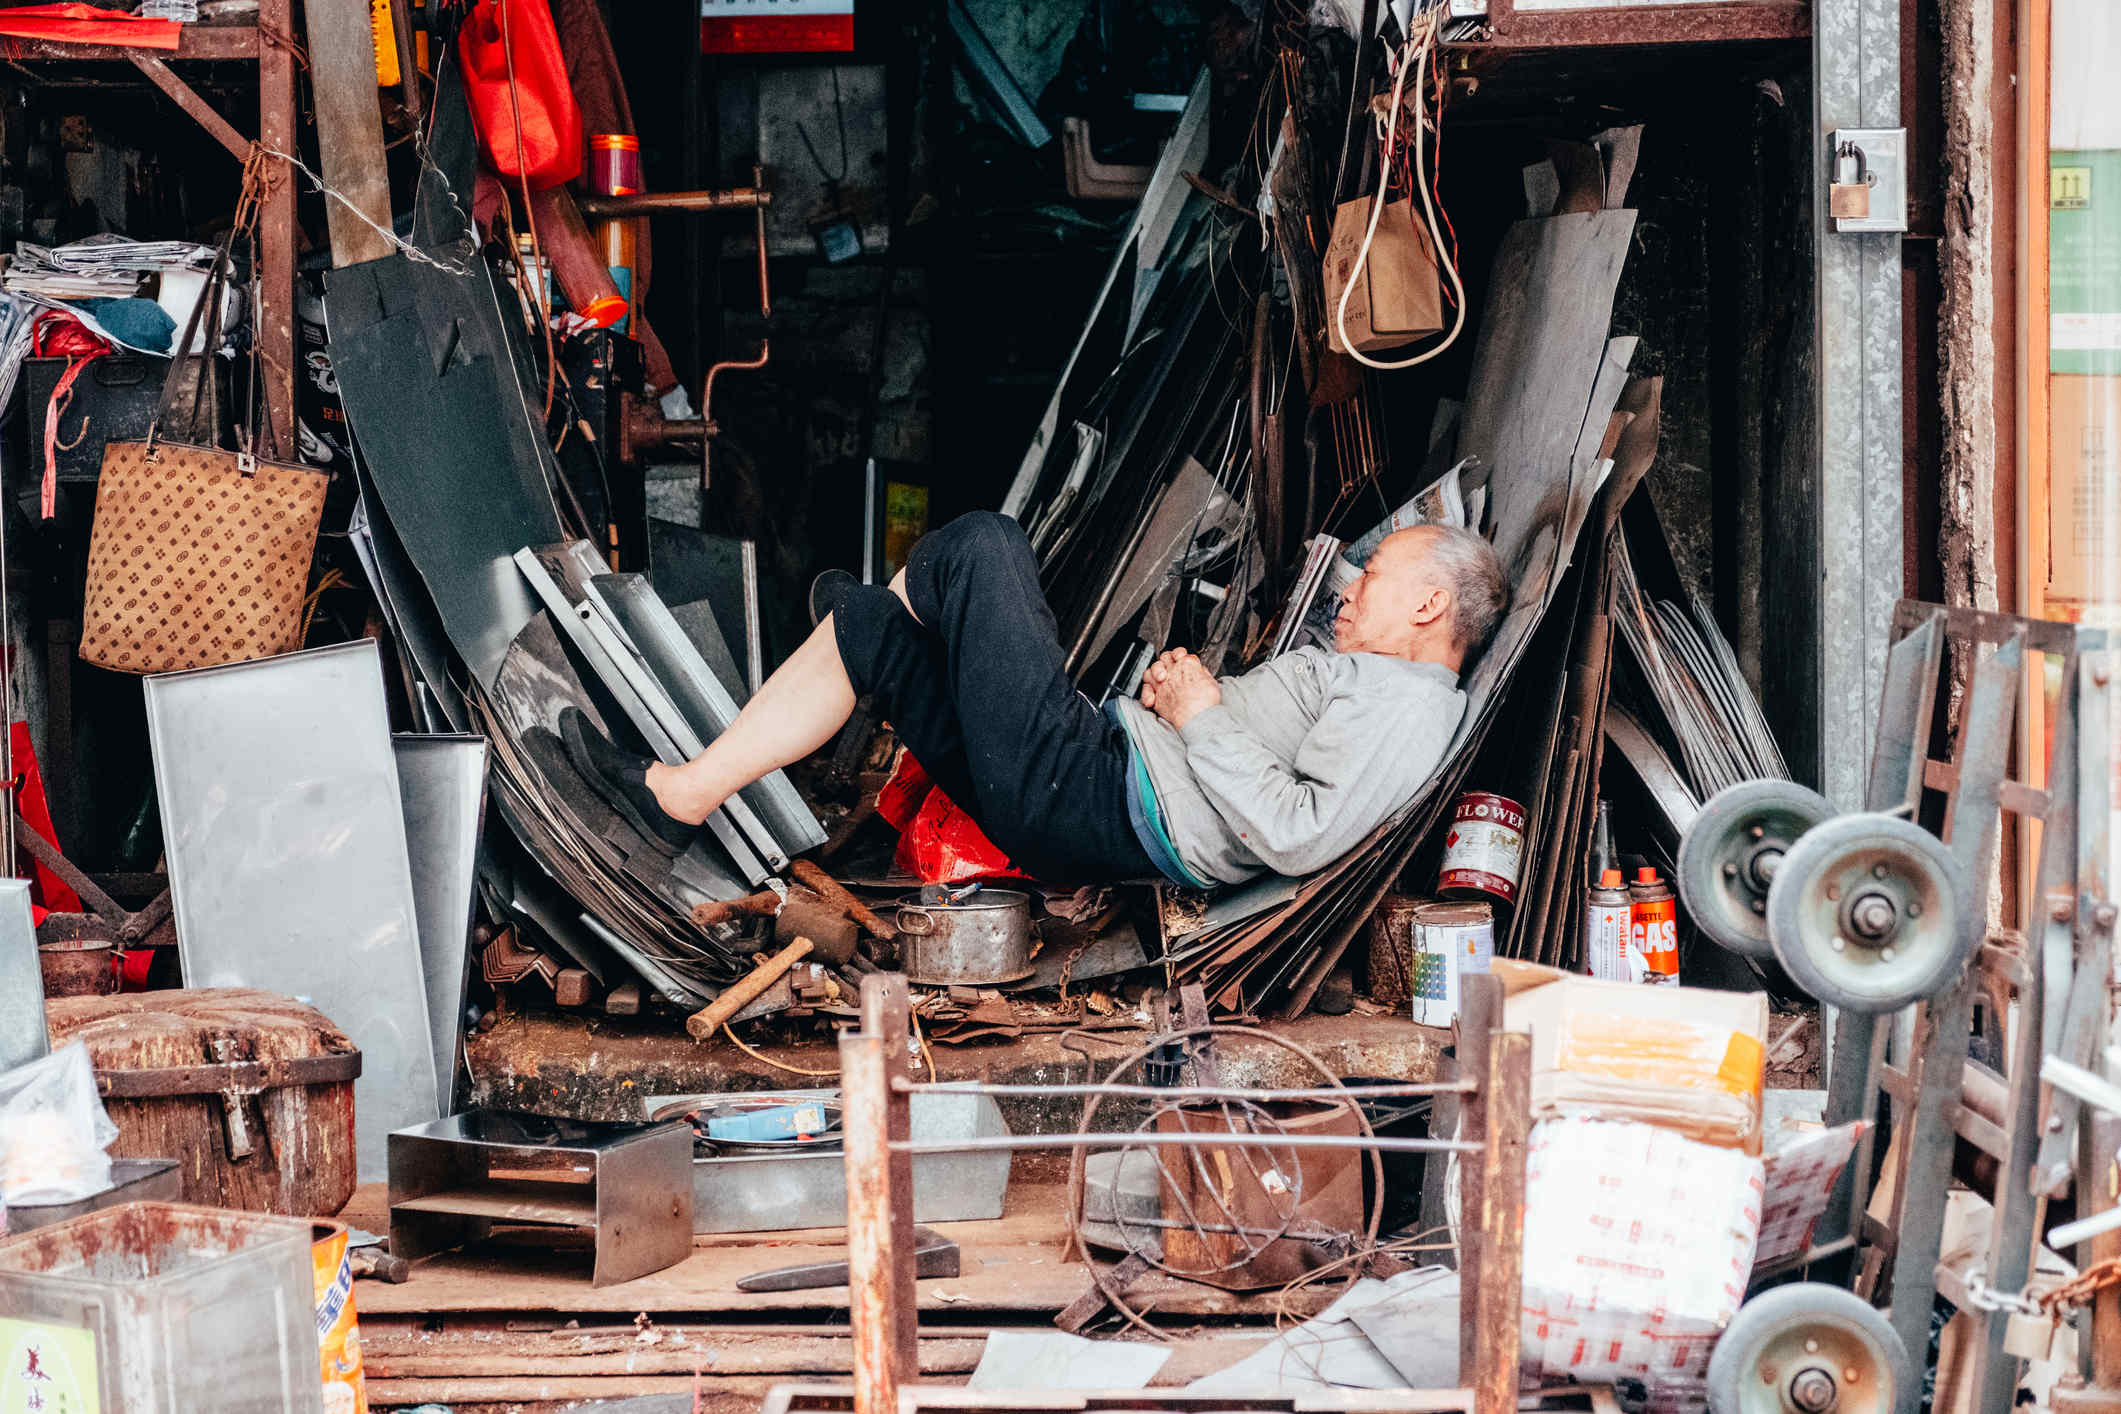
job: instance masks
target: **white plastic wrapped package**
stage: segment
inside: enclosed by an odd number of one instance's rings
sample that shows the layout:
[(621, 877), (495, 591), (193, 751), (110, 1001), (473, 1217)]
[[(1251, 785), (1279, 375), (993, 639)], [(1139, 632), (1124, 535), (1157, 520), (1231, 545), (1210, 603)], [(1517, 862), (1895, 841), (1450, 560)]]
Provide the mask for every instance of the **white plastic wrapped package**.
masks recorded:
[(85, 1045), (76, 1041), (39, 1060), (0, 1073), (0, 1200), (15, 1206), (67, 1204), (91, 1197), (110, 1188), (111, 1161), (105, 1150), (119, 1136), (98, 1095), (93, 1066)]
[(1565, 1117), (1539, 1121), (1529, 1136), (1523, 1245), (1523, 1367), (1528, 1380), (1603, 1383), (1627, 1378), (1644, 1382), (1655, 1414), (1703, 1409), (1711, 1348), (1744, 1297), (1762, 1216), (1763, 1162), (1738, 1150), (1697, 1143), (1667, 1129), (1640, 1123)]

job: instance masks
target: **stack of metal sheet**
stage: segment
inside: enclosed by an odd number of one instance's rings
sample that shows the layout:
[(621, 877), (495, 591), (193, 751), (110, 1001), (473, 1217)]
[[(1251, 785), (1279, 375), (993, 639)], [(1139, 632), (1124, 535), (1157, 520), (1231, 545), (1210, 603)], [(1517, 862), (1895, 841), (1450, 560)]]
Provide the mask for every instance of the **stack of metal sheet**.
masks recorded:
[[(1615, 290), (1634, 226), (1634, 212), (1612, 208), (1523, 221), (1509, 231), (1495, 263), (1457, 439), (1431, 456), (1439, 471), (1466, 456), (1491, 469), (1486, 526), (1513, 584), (1512, 603), (1495, 639), (1464, 681), (1469, 705), (1437, 777), (1394, 818), (1338, 862), (1303, 879), (1269, 877), (1207, 899), (1167, 896), (1163, 910), (1164, 960), (1177, 981), (1200, 981), (1222, 1008), (1290, 1016), (1304, 1009), (1386, 888), (1400, 875), (1459, 789), (1497, 718), (1513, 674), (1554, 598), (1582, 530), (1606, 495), (1601, 533), (1655, 451), (1654, 395), (1630, 453), (1630, 472), (1616, 475), (1616, 432), (1637, 415), (1621, 411), (1635, 340), (1608, 338)], [(1288, 469), (1251, 451), (1273, 445), (1258, 421), (1301, 399), (1257, 396), (1277, 384), (1270, 337), (1253, 339), (1249, 396), (1229, 369), (1245, 365), (1213, 273), (1237, 267), (1258, 235), (1206, 208), (1190, 226), (1187, 197), (1140, 307), (1156, 313), (1137, 327), (1101, 307), (1090, 326), (1122, 334), (1118, 362), (1098, 386), (1071, 369), (1024, 466), (1008, 507), (1030, 528), (1077, 672), (1090, 695), (1133, 687), (1125, 659), (1092, 661), (1093, 629), (1144, 552), (1183, 598), (1200, 594), (1191, 549), (1173, 550), (1150, 534), (1155, 508), (1199, 468), (1238, 509), (1214, 520), (1220, 534), (1235, 521), (1258, 568), (1216, 586), (1222, 642), (1239, 666), (1273, 640), (1256, 611), (1246, 636), (1241, 603), (1260, 582), (1295, 583), (1300, 566), (1288, 555), (1333, 517), (1296, 485), (1328, 482), (1333, 468)], [(1141, 635), (1199, 645), (1201, 627), (1155, 620), (1159, 586), (1133, 597), (1150, 606)], [(1129, 241), (1112, 284), (1141, 278), (1141, 248)], [(1255, 422), (1249, 440), (1237, 431), (1248, 402)]]
[(489, 905), (612, 986), (633, 972), (675, 1003), (697, 1006), (740, 967), (723, 935), (691, 923), (697, 904), (747, 895), (825, 834), (786, 779), (777, 774), (733, 798), (698, 841), (674, 861), (649, 845), (573, 769), (557, 735), (560, 712), (574, 705), (614, 739), (673, 763), (699, 751), (734, 720), (738, 704), (706, 660), (727, 647), (693, 638), (639, 575), (613, 575), (587, 542), (569, 539), (556, 464), (527, 368), (534, 366), (514, 293), (468, 252), (465, 206), (476, 162), (468, 112), (453, 80), (438, 92), (430, 146), (435, 165), (424, 175), (412, 231), (421, 255), (401, 254), (329, 272), (325, 294), (333, 364), (356, 445), (361, 502), (349, 536), (391, 629), (409, 699), (429, 730), (479, 731), (491, 739), (491, 796), (513, 839), (489, 839), (478, 875)]

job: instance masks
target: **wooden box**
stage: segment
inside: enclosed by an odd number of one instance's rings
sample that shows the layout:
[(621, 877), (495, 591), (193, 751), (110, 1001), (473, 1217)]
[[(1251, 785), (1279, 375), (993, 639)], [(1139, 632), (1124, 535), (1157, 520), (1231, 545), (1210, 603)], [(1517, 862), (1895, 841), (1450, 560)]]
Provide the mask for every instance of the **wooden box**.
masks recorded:
[(107, 1110), (121, 1134), (109, 1151), (117, 1157), (178, 1159), (186, 1203), (303, 1216), (335, 1215), (349, 1200), (355, 1188), (354, 1085), (362, 1058), (350, 1039), (318, 1010), (289, 998), (259, 990), (228, 988), (184, 990), (52, 999), (46, 1009), (53, 1047), (80, 1039), (88, 1048)]

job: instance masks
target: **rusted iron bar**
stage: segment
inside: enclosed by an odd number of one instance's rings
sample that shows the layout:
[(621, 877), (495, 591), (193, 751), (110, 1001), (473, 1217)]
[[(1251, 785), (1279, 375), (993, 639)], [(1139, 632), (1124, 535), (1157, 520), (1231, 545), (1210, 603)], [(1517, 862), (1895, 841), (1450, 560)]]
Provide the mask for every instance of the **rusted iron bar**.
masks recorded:
[(795, 859), (790, 866), (790, 872), (796, 880), (812, 889), (856, 921), (863, 929), (879, 940), (888, 940), (896, 936), (896, 929), (885, 921), (821, 867), (806, 859)]
[[(272, 443), (285, 458), (297, 453), (294, 428), (296, 375), (294, 345), (296, 201), (292, 167), (282, 158), (266, 157), (264, 164), (265, 191), (261, 199), (257, 232), (260, 266), (254, 327), (266, 385), (263, 398)], [(259, 143), (267, 151), (292, 154), (296, 151), (296, 57), (288, 37), (293, 29), (292, 0), (259, 0), (259, 31), (270, 37), (260, 44), (254, 31), (251, 50), (258, 63)], [(199, 32), (197, 25), (184, 27), (187, 38)]]
[(772, 191), (759, 187), (640, 194), (625, 196), (590, 196), (581, 198), (579, 204), (584, 215), (614, 218), (661, 214), (694, 213), (762, 209), (772, 204)]
[[(1182, 1131), (1100, 1131), (1070, 1134), (987, 1136), (951, 1140), (893, 1141), (890, 1152), (916, 1155), (949, 1153), (1152, 1146), (1195, 1148), (1349, 1149), (1415, 1153), (1478, 1153), (1482, 1145), (1470, 1141), (1427, 1138), (1370, 1137), (1361, 1135), (1296, 1134)], [(1188, 1097), (1183, 1090), (1161, 1092), (1167, 1096)]]
[(143, 50), (128, 45), (76, 44), (57, 40), (21, 38), (8, 40), (9, 56), (18, 60), (125, 61), (144, 51), (163, 59), (188, 60), (246, 60), (258, 57), (260, 46), (257, 28), (249, 26), (214, 26), (187, 24), (180, 29), (177, 50)]
[(1563, 10), (1519, 10), (1515, 0), (1490, 0), (1488, 18), (1489, 40), (1464, 45), (1464, 49), (1563, 49), (1805, 39), (1812, 32), (1809, 0), (1749, 0), (1745, 3), (1619, 4)]
[(163, 62), (148, 51), (135, 51), (129, 56), (134, 65), (240, 162), (247, 160), (252, 143)]
[[(1451, 1081), (1300, 1089), (1241, 1088), (1209, 1086), (1188, 1086), (1176, 1097), (1188, 1102), (1205, 1100), (1296, 1101), (1342, 1101), (1360, 1098), (1388, 1098), (1470, 1093), (1475, 1087), (1471, 1081)], [(928, 1093), (976, 1094), (1003, 1097), (1107, 1096), (1172, 1099), (1173, 1088), (1115, 1083), (995, 1084), (971, 1081), (907, 1082), (898, 1088), (907, 1094)]]
[(362, 1071), (362, 1053), (356, 1051), (339, 1054), (124, 1071), (96, 1071), (97, 1092), (104, 1098), (144, 1098), (339, 1083), (356, 1079)]
[(917, 1298), (915, 1278), (911, 1158), (904, 1146), (910, 1133), (910, 1099), (893, 1085), (909, 1073), (910, 996), (902, 974), (872, 974), (862, 980), (860, 1029), (841, 1035), (842, 1138), (846, 1180), (850, 1318), (854, 1347), (854, 1414), (898, 1414), (900, 1386), (918, 1379)]

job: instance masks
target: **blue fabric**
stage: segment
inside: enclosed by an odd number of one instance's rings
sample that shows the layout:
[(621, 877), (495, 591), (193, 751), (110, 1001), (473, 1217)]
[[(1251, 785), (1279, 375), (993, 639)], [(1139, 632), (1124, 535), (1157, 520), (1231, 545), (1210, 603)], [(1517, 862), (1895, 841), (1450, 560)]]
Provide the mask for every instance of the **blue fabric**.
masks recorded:
[[(1130, 823), (1146, 854), (1166, 878), (1184, 888), (1203, 891), (1211, 886), (1186, 869), (1169, 837), (1146, 763), (1130, 738), (1128, 748), (1127, 803)], [(1106, 714), (1117, 724), (1125, 727), (1114, 702), (1107, 705)]]
[(79, 307), (90, 314), (115, 339), (133, 348), (152, 353), (167, 353), (171, 348), (177, 326), (171, 316), (155, 301), (139, 298), (78, 301)]

